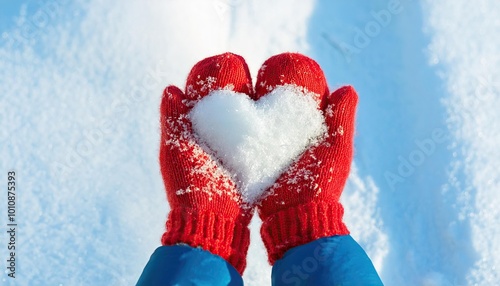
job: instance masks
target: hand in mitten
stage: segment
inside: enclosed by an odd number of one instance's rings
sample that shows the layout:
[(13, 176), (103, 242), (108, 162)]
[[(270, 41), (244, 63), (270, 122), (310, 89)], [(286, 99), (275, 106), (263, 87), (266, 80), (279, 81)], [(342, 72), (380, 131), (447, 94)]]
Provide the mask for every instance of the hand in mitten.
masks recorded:
[(336, 235), (347, 235), (349, 231), (342, 221), (343, 213), (343, 208), (339, 200), (349, 173), (353, 154), (353, 143), (355, 111), (357, 102), (357, 95), (353, 88), (349, 86), (341, 87), (333, 93), (329, 94), (324, 74), (318, 64), (311, 59), (299, 54), (286, 53), (272, 57), (265, 62), (258, 75), (256, 87), (256, 97), (262, 96), (279, 85), (292, 84), (317, 94), (318, 108), (323, 111), (327, 128), (327, 134), (316, 144), (308, 148), (276, 181), (265, 194), (262, 200), (258, 205), (259, 214), (263, 221), (261, 232), (263, 240), (268, 252), (271, 264), (282, 257), (285, 252), (293, 247), (305, 244), (319, 238)]
[(186, 244), (195, 247), (200, 247), (222, 257), (242, 273), (246, 264), (246, 255), (249, 244), (249, 233), (248, 226), (253, 213), (252, 209), (243, 202), (230, 173), (223, 168), (213, 157), (201, 148), (192, 132), (192, 125), (187, 115), (195, 103), (211, 91), (231, 87), (234, 91), (248, 94), (252, 92), (251, 78), (246, 63), (240, 56), (227, 53), (205, 59), (195, 65), (188, 76), (185, 93), (175, 86), (170, 86), (165, 89), (161, 105), (161, 126), (160, 165), (169, 203), (171, 208), (166, 224), (166, 231), (162, 238), (162, 245)]

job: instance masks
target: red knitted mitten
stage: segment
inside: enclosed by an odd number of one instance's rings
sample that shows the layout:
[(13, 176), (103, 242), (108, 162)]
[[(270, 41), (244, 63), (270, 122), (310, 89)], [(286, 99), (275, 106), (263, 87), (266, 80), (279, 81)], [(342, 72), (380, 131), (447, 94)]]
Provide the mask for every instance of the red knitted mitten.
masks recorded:
[(195, 65), (188, 76), (185, 94), (175, 86), (166, 87), (161, 104), (161, 125), (160, 164), (168, 199), (171, 209), (166, 224), (166, 230), (162, 238), (162, 245), (188, 244), (193, 247), (200, 247), (222, 257), (242, 273), (246, 265), (246, 255), (249, 245), (249, 225), (253, 212), (250, 207), (244, 204), (229, 173), (209, 154), (202, 149), (193, 135), (191, 123), (187, 115), (196, 101), (207, 95), (211, 91), (224, 88), (230, 88), (237, 92), (252, 94), (252, 87), (250, 74), (243, 57), (227, 53), (205, 59)]
[(343, 208), (339, 200), (349, 173), (353, 154), (353, 143), (355, 111), (357, 102), (357, 95), (354, 89), (349, 86), (342, 87), (329, 95), (324, 74), (316, 62), (300, 54), (285, 53), (272, 57), (266, 61), (259, 72), (256, 87), (257, 97), (267, 93), (278, 85), (289, 84), (294, 84), (318, 94), (318, 106), (324, 113), (328, 131), (327, 135), (319, 144), (312, 146), (307, 150), (285, 171), (269, 189), (263, 199), (258, 205), (259, 214), (263, 221), (261, 234), (269, 255), (269, 260), (273, 265), (276, 260), (280, 259), (287, 250), (323, 237), (348, 234), (349, 232), (342, 220), (343, 214)]

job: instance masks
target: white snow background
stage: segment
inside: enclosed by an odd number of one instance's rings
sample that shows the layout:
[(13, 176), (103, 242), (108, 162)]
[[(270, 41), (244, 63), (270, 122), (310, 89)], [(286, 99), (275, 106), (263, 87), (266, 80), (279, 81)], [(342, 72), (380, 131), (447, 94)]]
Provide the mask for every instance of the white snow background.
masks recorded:
[[(0, 204), (2, 285), (133, 285), (159, 242), (168, 209), (158, 165), (159, 127), (159, 102), (163, 88), (169, 84), (183, 85), (190, 68), (204, 57), (228, 51), (245, 56), (253, 75), (268, 57), (286, 51), (298, 51), (316, 59), (326, 72), (331, 89), (351, 83), (359, 93), (355, 163), (342, 199), (346, 209), (345, 219), (354, 237), (368, 252), (386, 285), (496, 285), (500, 279), (500, 148), (500, 36), (500, 7), (496, 0), (456, 0), (426, 1), (396, 0), (306, 1), (222, 0), (192, 1), (128, 0), (92, 1), (44, 0), (19, 2), (13, 13), (0, 13), (0, 168), (2, 191)], [(17, 278), (11, 279), (4, 274), (7, 256), (7, 213), (6, 194), (7, 170), (17, 171)], [(259, 220), (252, 222), (252, 241), (244, 280), (247, 285), (270, 285), (270, 271), (259, 233)]]

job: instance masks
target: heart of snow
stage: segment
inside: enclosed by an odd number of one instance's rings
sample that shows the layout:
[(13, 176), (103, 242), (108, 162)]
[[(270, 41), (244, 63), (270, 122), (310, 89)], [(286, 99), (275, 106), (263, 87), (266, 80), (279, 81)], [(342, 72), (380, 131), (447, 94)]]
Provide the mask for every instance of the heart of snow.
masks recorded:
[(228, 90), (222, 90), (214, 91), (202, 99), (194, 106), (189, 115), (192, 122), (194, 133), (198, 138), (217, 158), (221, 160), (225, 168), (232, 173), (238, 184), (243, 200), (251, 203), (256, 201), (267, 188), (271, 186), (282, 172), (309, 146), (317, 142), (327, 132), (323, 114), (317, 107), (317, 103), (311, 94), (305, 93), (297, 87), (289, 85), (279, 87), (257, 101), (253, 100), (246, 95)]

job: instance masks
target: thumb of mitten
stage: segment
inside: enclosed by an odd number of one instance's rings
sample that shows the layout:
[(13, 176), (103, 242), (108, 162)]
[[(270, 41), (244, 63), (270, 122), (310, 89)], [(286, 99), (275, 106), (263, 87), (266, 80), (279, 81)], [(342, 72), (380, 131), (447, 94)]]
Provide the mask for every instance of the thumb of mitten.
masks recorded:
[(339, 198), (349, 173), (354, 151), (355, 116), (358, 97), (353, 87), (349, 86), (345, 86), (338, 89), (325, 98), (324, 113), (328, 131), (327, 137), (324, 143), (316, 150), (317, 156), (328, 168), (324, 167), (320, 169), (320, 178), (329, 182), (325, 184), (332, 188), (330, 195)]

